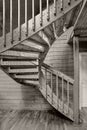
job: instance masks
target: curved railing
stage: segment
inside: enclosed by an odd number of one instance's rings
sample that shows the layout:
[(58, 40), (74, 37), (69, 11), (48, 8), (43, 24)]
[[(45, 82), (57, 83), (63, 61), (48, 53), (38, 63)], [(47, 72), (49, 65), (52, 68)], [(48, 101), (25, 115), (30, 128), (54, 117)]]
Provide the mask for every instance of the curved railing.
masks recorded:
[(27, 39), (38, 32), (39, 31), (43, 29), (47, 26), (51, 24), (57, 20), (61, 17), (66, 13), (68, 12), (82, 2), (82, 0), (46, 0), (23, 0), (21, 3), (21, 0), (2, 0), (2, 4), (1, 2), (0, 5), (2, 5), (2, 12), (0, 13), (2, 18), (0, 26), (2, 26), (2, 31), (0, 34), (2, 33), (1, 37), (0, 38), (0, 52), (4, 51), (12, 47), (13, 46), (18, 44), (23, 41)]
[(74, 120), (73, 113), (73, 90), (74, 80), (71, 78), (60, 72), (55, 70), (50, 66), (46, 64), (43, 64), (42, 68), (41, 66), (40, 77), (40, 83), (41, 85), (40, 90), (43, 95), (46, 99), (54, 108), (67, 117), (72, 120)]

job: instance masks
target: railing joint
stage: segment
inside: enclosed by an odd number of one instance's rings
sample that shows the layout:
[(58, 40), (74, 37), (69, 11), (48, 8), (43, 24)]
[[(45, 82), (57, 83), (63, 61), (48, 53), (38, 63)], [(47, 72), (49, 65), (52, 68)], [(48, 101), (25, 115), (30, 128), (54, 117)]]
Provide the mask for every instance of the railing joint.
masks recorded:
[(15, 41), (11, 40), (11, 44), (13, 44), (13, 42)]
[(61, 7), (61, 11), (63, 11), (63, 7)]
[(43, 25), (41, 21), (40, 24), (41, 28)]
[(68, 0), (68, 4), (70, 7), (71, 3), (71, 0)]
[(35, 27), (32, 27), (33, 32), (35, 32)]
[(57, 16), (57, 13), (54, 13), (54, 16)]
[(49, 16), (47, 19), (48, 23), (50, 20)]
[(71, 4), (69, 1), (68, 3), (69, 7)]
[(21, 37), (19, 37), (18, 40), (21, 41)]
[(4, 44), (4, 47), (6, 47), (6, 44)]
[(25, 36), (28, 37), (28, 33), (26, 33)]

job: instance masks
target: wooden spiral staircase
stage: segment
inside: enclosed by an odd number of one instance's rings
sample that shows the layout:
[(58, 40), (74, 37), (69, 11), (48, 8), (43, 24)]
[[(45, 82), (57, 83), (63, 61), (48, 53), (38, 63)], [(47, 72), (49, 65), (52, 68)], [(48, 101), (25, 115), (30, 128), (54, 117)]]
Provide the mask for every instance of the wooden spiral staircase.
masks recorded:
[[(52, 3), (48, 0), (46, 0), (46, 7), (43, 11), (42, 4), (42, 0), (38, 1), (40, 5), (39, 14), (35, 15), (34, 6), (34, 0), (32, 0), (32, 19), (29, 20), (27, 16), (28, 16), (28, 9), (27, 4), (28, 0), (25, 0), (25, 23), (21, 24), (20, 5), (21, 0), (18, 0), (18, 27), (15, 29), (13, 29), (13, 15), (12, 17), (13, 9), (12, 11), (13, 4), (13, 0), (10, 0), (10, 32), (6, 33), (6, 16), (5, 18), (6, 10), (6, 2), (7, 1), (3, 0), (3, 34), (0, 38), (0, 65), (3, 70), (4, 71), (17, 82), (21, 84), (29, 84), (35, 86), (37, 86), (39, 90), (45, 98), (54, 108), (65, 116), (73, 121), (74, 120), (73, 113), (73, 107), (71, 102), (70, 101), (70, 93), (72, 93), (72, 91), (70, 91), (70, 86), (73, 87), (75, 81), (66, 75), (60, 72), (55, 71), (52, 67), (45, 64), (43, 64), (45, 57), (51, 46), (56, 38), (57, 32), (56, 34), (55, 22), (65, 14), (66, 14), (81, 3), (83, 1), (81, 0), (52, 0)], [(72, 101), (73, 103), (73, 98)]]

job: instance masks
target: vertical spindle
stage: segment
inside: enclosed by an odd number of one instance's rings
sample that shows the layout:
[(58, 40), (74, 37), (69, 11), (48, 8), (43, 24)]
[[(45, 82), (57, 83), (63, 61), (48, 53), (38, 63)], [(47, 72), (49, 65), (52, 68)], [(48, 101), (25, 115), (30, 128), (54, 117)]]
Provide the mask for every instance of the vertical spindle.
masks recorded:
[(46, 100), (47, 98), (47, 69), (45, 67), (45, 71), (46, 83)]
[(35, 2), (36, 1), (32, 0), (32, 30), (35, 31), (35, 8), (34, 5), (35, 7)]
[(57, 101), (57, 109), (59, 105), (59, 100), (58, 91), (59, 93), (58, 84), (58, 76), (56, 74), (56, 89)]
[(72, 4), (71, 3), (71, 0), (68, 0), (68, 5)]
[(68, 111), (69, 113), (69, 81), (67, 81), (67, 101)]
[(52, 76), (53, 76), (51, 72), (51, 91), (52, 89), (51, 95), (51, 99), (53, 105), (53, 83), (52, 79), (53, 81)]
[(26, 31), (26, 36), (28, 36), (28, 2), (29, 1), (25, 0), (25, 19)]
[(47, 0), (47, 21), (51, 20), (50, 19), (50, 9), (49, 4), (49, 0)]
[(61, 0), (61, 11), (63, 11), (63, 0)]
[(20, 7), (20, 0), (18, 0), (18, 30), (19, 36), (19, 40), (21, 40), (21, 19), (20, 12), (21, 14)]
[(12, 12), (13, 4), (12, 6), (13, 2), (12, 1), (14, 0), (10, 0), (10, 29), (11, 39), (11, 43), (13, 43), (13, 20), (12, 16), (13, 10)]
[(44, 25), (43, 24), (43, 20), (42, 7), (42, 0), (40, 0), (40, 26)]
[(62, 98), (63, 110), (64, 108), (64, 80), (62, 76)]
[(56, 16), (57, 10), (57, 5), (55, 4), (57, 4), (56, 0), (54, 0), (54, 16)]
[(4, 47), (6, 47), (6, 16), (5, 18), (6, 12), (6, 4), (5, 0), (3, 0), (3, 35)]

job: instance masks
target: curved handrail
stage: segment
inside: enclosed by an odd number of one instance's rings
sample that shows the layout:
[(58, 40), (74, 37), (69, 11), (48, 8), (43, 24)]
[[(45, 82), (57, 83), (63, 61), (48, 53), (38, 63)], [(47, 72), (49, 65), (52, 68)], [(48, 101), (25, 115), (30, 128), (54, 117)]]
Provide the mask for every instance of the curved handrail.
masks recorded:
[(61, 79), (63, 76), (64, 80), (66, 80), (72, 84), (74, 84), (74, 79), (73, 79), (61, 72), (56, 70), (50, 65), (44, 63), (43, 62), (42, 67), (46, 68), (49, 72), (51, 72), (56, 75), (60, 77)]
[[(41, 87), (39, 88), (42, 94), (49, 103), (57, 110), (68, 118), (73, 121), (74, 120), (73, 115), (73, 110), (70, 100), (71, 100), (70, 93), (71, 93), (70, 86), (73, 87), (74, 83), (74, 80), (71, 78), (60, 72), (58, 72), (55, 70), (50, 66), (46, 64), (43, 64), (40, 71), (40, 85)], [(66, 102), (65, 99), (65, 97), (66, 98)], [(65, 85), (66, 82), (66, 87)], [(66, 97), (65, 96), (66, 94)]]

